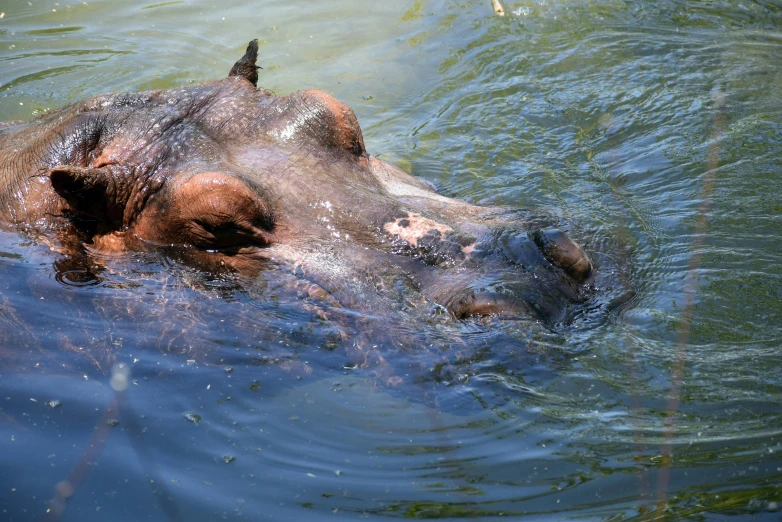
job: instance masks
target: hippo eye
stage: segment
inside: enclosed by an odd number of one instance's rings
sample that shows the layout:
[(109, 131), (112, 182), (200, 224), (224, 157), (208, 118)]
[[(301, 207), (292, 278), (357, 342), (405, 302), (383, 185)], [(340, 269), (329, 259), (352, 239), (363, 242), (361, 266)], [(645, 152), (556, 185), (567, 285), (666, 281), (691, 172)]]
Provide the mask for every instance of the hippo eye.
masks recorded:
[(185, 180), (182, 184), (172, 186), (174, 207), (168, 208), (168, 212), (179, 215), (184, 229), (176, 231), (184, 242), (205, 250), (218, 250), (230, 254), (246, 247), (256, 248), (269, 246), (273, 241), (274, 217), (264, 195), (260, 190), (239, 177), (220, 172), (203, 172)]
[(194, 220), (193, 243), (200, 248), (211, 250), (231, 250), (249, 247), (268, 247), (271, 243), (271, 233), (250, 223), (231, 221), (216, 223), (205, 220)]

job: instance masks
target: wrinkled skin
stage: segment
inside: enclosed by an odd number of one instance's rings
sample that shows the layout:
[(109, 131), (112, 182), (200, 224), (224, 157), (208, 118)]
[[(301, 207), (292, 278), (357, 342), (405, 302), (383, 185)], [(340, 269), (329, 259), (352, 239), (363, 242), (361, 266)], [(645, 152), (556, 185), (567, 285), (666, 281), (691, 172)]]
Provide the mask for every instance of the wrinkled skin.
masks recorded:
[(252, 276), (274, 263), (314, 283), (312, 287), (346, 306), (381, 314), (394, 295), (407, 294), (415, 301), (446, 309), (457, 319), (485, 315), (541, 319), (552, 323), (566, 320), (572, 305), (584, 300), (596, 272), (584, 251), (561, 231), (516, 210), (480, 207), (436, 194), (428, 184), (367, 153), (356, 117), (350, 108), (324, 92), (311, 90), (280, 97), (257, 88), (257, 45), (252, 41), (245, 56), (235, 65), (227, 79), (186, 88), (130, 94), (103, 95), (47, 114), (31, 123), (12, 122), (0, 125), (0, 221), (12, 225), (23, 225), (57, 231), (63, 245), (82, 244), (97, 252), (120, 252), (173, 247), (180, 258), (211, 270), (231, 270)]

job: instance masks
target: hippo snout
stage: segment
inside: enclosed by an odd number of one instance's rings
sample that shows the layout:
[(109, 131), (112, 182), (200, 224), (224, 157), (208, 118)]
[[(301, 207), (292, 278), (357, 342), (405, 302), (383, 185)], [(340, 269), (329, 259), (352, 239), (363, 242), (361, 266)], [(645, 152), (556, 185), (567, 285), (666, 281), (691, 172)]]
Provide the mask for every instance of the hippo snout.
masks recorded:
[[(482, 316), (494, 316), (504, 318), (532, 317), (550, 323), (565, 322), (573, 310), (572, 305), (582, 301), (588, 292), (594, 265), (582, 248), (562, 231), (556, 228), (525, 230), (513, 225), (484, 230), (472, 243), (454, 231), (441, 227), (445, 232), (429, 228), (429, 242), (417, 241), (417, 249), (406, 251), (419, 259), (434, 264), (439, 269), (437, 279), (430, 283), (429, 297), (446, 308), (458, 319)], [(405, 233), (415, 226), (432, 225), (418, 216), (408, 215), (407, 221), (411, 222), (400, 234)], [(426, 248), (441, 254), (439, 259), (427, 254)]]

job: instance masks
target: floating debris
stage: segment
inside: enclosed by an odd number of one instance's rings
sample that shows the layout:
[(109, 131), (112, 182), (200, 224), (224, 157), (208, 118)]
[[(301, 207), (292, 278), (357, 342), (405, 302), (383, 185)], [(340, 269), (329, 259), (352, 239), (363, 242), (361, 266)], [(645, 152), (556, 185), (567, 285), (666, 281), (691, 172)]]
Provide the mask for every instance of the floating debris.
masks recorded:
[(57, 408), (57, 407), (61, 406), (61, 401), (57, 400), (50, 400), (45, 403), (45, 405), (53, 409)]
[(528, 16), (533, 15), (533, 9), (527, 6), (523, 6), (513, 10), (512, 14), (517, 17)]
[(223, 457), (223, 459), (226, 464), (230, 464), (232, 462), (236, 460), (235, 456), (229, 455), (227, 455)]
[(194, 423), (194, 424), (198, 424), (202, 419), (202, 417), (196, 413), (192, 412), (188, 412), (184, 414), (184, 418)]

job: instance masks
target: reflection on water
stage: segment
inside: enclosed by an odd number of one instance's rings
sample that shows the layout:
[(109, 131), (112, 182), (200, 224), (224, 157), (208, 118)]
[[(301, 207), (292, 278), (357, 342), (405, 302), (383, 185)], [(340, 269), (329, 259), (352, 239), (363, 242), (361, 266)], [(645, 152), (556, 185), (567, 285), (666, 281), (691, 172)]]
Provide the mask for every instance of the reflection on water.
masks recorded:
[(393, 316), (362, 317), (328, 308), (283, 270), (270, 270), (258, 281), (201, 272), (156, 253), (82, 260), (65, 259), (39, 241), (11, 232), (0, 233), (0, 509), (7, 520), (39, 519), (55, 489), (87, 452), (92, 431), (115, 395), (109, 384), (110, 369), (119, 362), (131, 369), (129, 390), (61, 520), (323, 519), (377, 517), (683, 520), (716, 520), (731, 514), (776, 521), (782, 500), (780, 343), (782, 331), (780, 235), (781, 114), (782, 9), (773, 2), (628, 2), (619, 0), (503, 2), (507, 16), (495, 17), (490, 2), (423, 1), (387, 2), (90, 2), (72, 5), (6, 0), (0, 22), (0, 120), (21, 119), (100, 92), (164, 88), (223, 77), (251, 37), (261, 39), (262, 85), (278, 93), (320, 87), (355, 107), (369, 150), (436, 184), (442, 193), (476, 202), (542, 208), (572, 225), (580, 240), (636, 294), (629, 305), (553, 328), (492, 322), (458, 323), (434, 313), (404, 322)]

